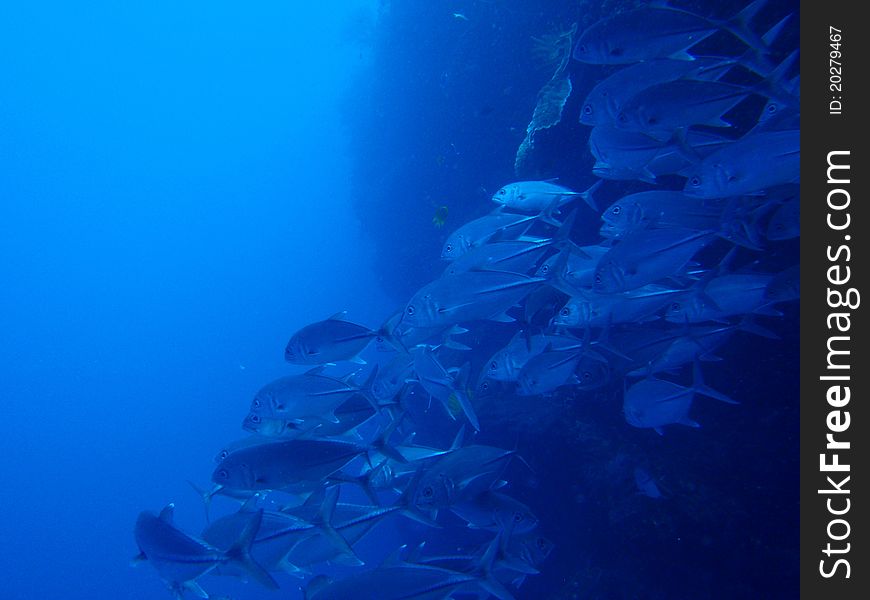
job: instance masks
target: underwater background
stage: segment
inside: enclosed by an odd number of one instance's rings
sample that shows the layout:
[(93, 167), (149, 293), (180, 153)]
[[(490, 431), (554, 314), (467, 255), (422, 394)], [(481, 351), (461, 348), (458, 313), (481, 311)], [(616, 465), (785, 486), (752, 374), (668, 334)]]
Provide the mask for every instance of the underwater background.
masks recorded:
[[(516, 161), (541, 89), (560, 63), (554, 40), (576, 23), (578, 31), (634, 3), (548, 0), (413, 0), (375, 1), (334, 0), (317, 3), (139, 2), (21, 3), (0, 8), (0, 347), (0, 477), (0, 560), (3, 598), (170, 598), (158, 574), (146, 564), (131, 568), (136, 515), (175, 502), (175, 523), (194, 533), (206, 524), (201, 500), (187, 481), (209, 488), (214, 456), (227, 441), (245, 437), (240, 424), (253, 395), (267, 382), (305, 369), (287, 364), (280, 353), (295, 330), (338, 313), (375, 329), (445, 268), (439, 253), (452, 230), (491, 211), (494, 191), (514, 180), (548, 180), (581, 192), (595, 183), (588, 127), (578, 122), (582, 99), (614, 69), (569, 61), (573, 89), (557, 124), (537, 136), (533, 153)], [(698, 399), (690, 412), (701, 428), (669, 426), (663, 436), (627, 425), (621, 409), (623, 386), (619, 381), (577, 402), (564, 390), (546, 398), (505, 394), (479, 405), (480, 443), (516, 450), (528, 465), (511, 464), (510, 494), (530, 507), (553, 550), (513, 594), (518, 598), (660, 599), (789, 598), (798, 597), (798, 302), (776, 305), (782, 315), (757, 318), (777, 339), (738, 332), (715, 352), (721, 360), (703, 364), (706, 384), (740, 402), (738, 406)], [(359, 555), (374, 564), (403, 544), (451, 549), (488, 540), (472, 529), (462, 535), (396, 519), (367, 535)], [(299, 598), (307, 580), (279, 573), (280, 592), (232, 577), (204, 576), (199, 583), (216, 599)], [(797, 237), (764, 245), (764, 267), (783, 270), (798, 263)], [(417, 432), (426, 445), (448, 448), (458, 426), (440, 412)], [(510, 337), (481, 327), (461, 338), (483, 361)], [(798, 8), (795, 2), (769, 0), (756, 18), (763, 32)], [(605, 181), (596, 201), (601, 209), (625, 194), (652, 187), (635, 182)], [(679, 6), (726, 19), (744, 5), (696, 1)], [(777, 37), (777, 63), (797, 47), (797, 14)], [(636, 469), (652, 474), (664, 497), (639, 494)], [(573, 227), (594, 237), (601, 221), (587, 209)], [(736, 127), (749, 130), (763, 101), (735, 115)], [(226, 514), (239, 505), (217, 497), (211, 510)], [(341, 577), (349, 568), (329, 565), (313, 572)]]

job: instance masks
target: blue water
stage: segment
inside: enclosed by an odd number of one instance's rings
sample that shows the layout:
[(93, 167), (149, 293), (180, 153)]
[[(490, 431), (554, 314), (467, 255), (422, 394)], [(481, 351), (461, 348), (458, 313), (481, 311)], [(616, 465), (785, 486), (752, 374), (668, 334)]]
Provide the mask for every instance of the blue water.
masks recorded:
[[(531, 37), (596, 19), (613, 7), (588, 3), (582, 12), (555, 0), (490, 2), (335, 0), (315, 3), (144, 2), (16, 3), (0, 8), (0, 396), (3, 408), (0, 424), (0, 558), (3, 599), (170, 598), (155, 571), (145, 564), (131, 569), (135, 515), (175, 502), (177, 524), (194, 533), (205, 523), (201, 502), (185, 481), (208, 485), (214, 454), (226, 441), (243, 437), (240, 425), (253, 393), (266, 382), (291, 372), (281, 353), (292, 331), (344, 309), (354, 321), (376, 327), (444, 267), (437, 257), (448, 232), (491, 209), (491, 192), (514, 178), (514, 155), (549, 70), (533, 62)], [(737, 407), (697, 401), (693, 414), (703, 428), (671, 428), (665, 437), (626, 426), (617, 397), (541, 411), (529, 403), (494, 412), (483, 441), (519, 450), (533, 470), (513, 470), (515, 495), (534, 509), (556, 550), (519, 591), (522, 598), (796, 598), (797, 585), (797, 304), (792, 303), (781, 318), (765, 322), (781, 340), (737, 336), (718, 353), (724, 360), (705, 369), (708, 384), (742, 401)], [(593, 181), (582, 125), (561, 129), (538, 169), (541, 178), (560, 176), (579, 189)], [(232, 579), (206, 576), (201, 583), (212, 595), (246, 599), (297, 598), (300, 580), (281, 575), (278, 594)], [(364, 551), (376, 560), (421, 532), (415, 523), (377, 530)], [(631, 472), (639, 463), (660, 475), (671, 497), (659, 503), (636, 493)], [(778, 245), (773, 257), (783, 267), (797, 260), (797, 243)], [(448, 423), (431, 427), (431, 440), (450, 438)], [(577, 68), (589, 88), (602, 72)], [(441, 205), (448, 207), (444, 229), (431, 219)], [(788, 13), (790, 2), (771, 2), (770, 15)]]

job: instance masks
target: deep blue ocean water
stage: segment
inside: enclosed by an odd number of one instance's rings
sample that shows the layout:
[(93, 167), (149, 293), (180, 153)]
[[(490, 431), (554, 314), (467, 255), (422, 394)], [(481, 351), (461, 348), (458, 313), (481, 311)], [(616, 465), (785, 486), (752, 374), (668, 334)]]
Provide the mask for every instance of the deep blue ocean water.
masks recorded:
[[(252, 396), (265, 382), (303, 369), (285, 364), (281, 355), (290, 333), (345, 309), (353, 321), (376, 327), (444, 268), (438, 254), (448, 232), (492, 209), (492, 191), (514, 179), (514, 156), (551, 67), (536, 59), (533, 37), (588, 24), (624, 4), (614, 2), (399, 0), (331, 0), (319, 3), (267, 2), (250, 5), (229, 2), (21, 3), (0, 8), (0, 434), (0, 540), (1, 596), (6, 599), (170, 598), (153, 568), (128, 564), (137, 551), (132, 532), (137, 513), (175, 502), (177, 524), (194, 533), (205, 524), (201, 502), (186, 481), (208, 486), (215, 452), (227, 441), (245, 436), (239, 426)], [(533, 469), (512, 466), (513, 494), (534, 509), (556, 550), (517, 594), (524, 598), (797, 598), (798, 482), (797, 302), (782, 306), (784, 317), (762, 321), (780, 336), (778, 341), (740, 334), (717, 352), (723, 360), (705, 367), (707, 383), (742, 402), (738, 407), (698, 400), (692, 411), (701, 429), (670, 427), (665, 436), (627, 426), (613, 396), (582, 403), (506, 399), (482, 414), (482, 441), (518, 450)], [(533, 173), (582, 190), (594, 181), (584, 127), (574, 122), (555, 130)], [(398, 522), (369, 537), (361, 553), (375, 563), (401, 544), (427, 539), (435, 547), (460, 543), (413, 523)], [(200, 582), (212, 595), (238, 599), (297, 598), (302, 581), (281, 574), (282, 592), (271, 592), (232, 578), (205, 576)], [(661, 502), (638, 495), (631, 474), (637, 464), (653, 471), (670, 494)], [(797, 239), (772, 248), (766, 259), (782, 268), (797, 262)], [(772, 0), (759, 18), (769, 25), (797, 7), (792, 1)], [(573, 80), (589, 88), (608, 71), (574, 64)], [(420, 435), (428, 443), (449, 444), (450, 423), (434, 423)], [(796, 48), (796, 18), (780, 42)], [(432, 223), (441, 206), (448, 208), (443, 229)], [(710, 9), (729, 15), (737, 10), (719, 3)], [(234, 505), (219, 498), (215, 508), (228, 513)], [(596, 232), (598, 221), (577, 225)]]

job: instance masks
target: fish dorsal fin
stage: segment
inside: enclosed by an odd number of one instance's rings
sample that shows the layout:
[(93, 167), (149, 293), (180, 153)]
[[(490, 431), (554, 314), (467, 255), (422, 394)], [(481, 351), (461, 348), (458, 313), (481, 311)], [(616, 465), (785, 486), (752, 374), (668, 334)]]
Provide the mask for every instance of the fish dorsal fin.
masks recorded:
[(404, 544), (398, 548), (386, 557), (382, 563), (381, 562), (380, 568), (396, 567), (405, 564), (406, 561), (402, 559), (401, 555), (408, 546)]
[(334, 315), (330, 316), (328, 320), (338, 320), (342, 321), (346, 320), (347, 311), (340, 311), (340, 312), (334, 314)]
[(238, 512), (255, 512), (257, 503), (260, 497), (260, 493), (255, 493), (247, 499), (245, 501), (240, 508)]
[(303, 374), (306, 376), (310, 376), (319, 375), (324, 371), (325, 367), (324, 365), (319, 365), (310, 369)]
[(159, 519), (169, 524), (173, 524), (174, 507), (174, 503), (170, 503), (164, 507), (161, 511), (159, 515)]
[(195, 580), (189, 580), (182, 584), (184, 590), (189, 591), (199, 598), (208, 599), (209, 597), (208, 593), (203, 590)]
[(310, 494), (306, 499), (302, 505), (304, 507), (319, 507), (323, 505), (325, 498), (325, 488), (321, 487)]
[(423, 548), (424, 548), (426, 543), (425, 540), (414, 547), (410, 549), (405, 558), (405, 562), (413, 564), (417, 563), (421, 560)]

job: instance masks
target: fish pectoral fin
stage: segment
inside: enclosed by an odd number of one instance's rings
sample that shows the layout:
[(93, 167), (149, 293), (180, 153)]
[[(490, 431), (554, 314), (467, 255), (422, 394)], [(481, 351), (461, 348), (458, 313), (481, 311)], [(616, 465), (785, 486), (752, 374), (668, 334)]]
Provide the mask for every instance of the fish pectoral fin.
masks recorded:
[(182, 585), (183, 590), (189, 591), (195, 595), (200, 598), (208, 599), (209, 597), (208, 593), (203, 590), (195, 580), (191, 580), (186, 582)]
[(673, 53), (667, 57), (672, 60), (693, 61), (697, 59), (686, 50), (684, 49)]

